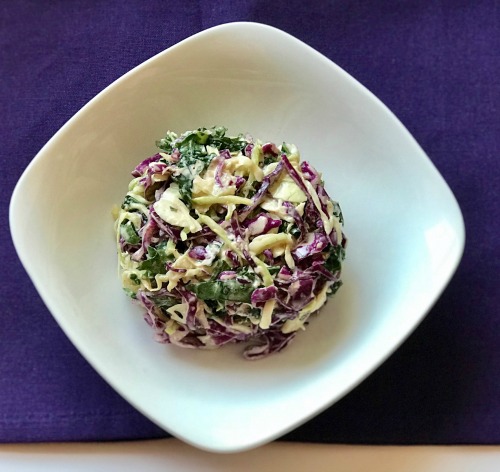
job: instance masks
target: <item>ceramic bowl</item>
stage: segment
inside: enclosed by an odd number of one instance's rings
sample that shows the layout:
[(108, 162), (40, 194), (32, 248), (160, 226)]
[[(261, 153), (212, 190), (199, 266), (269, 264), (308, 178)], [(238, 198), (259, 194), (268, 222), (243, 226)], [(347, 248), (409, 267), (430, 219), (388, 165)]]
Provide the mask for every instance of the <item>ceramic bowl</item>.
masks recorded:
[[(55, 134), (29, 165), (12, 195), (10, 218), (12, 235), (20, 259), (49, 310), (79, 351), (113, 388), (152, 421), (188, 443), (207, 450), (225, 452), (245, 450), (273, 440), (326, 409), (364, 379), (391, 354), (416, 327), (447, 285), (461, 258), (464, 244), (464, 228), (461, 212), (447, 184), (408, 131), (378, 99), (338, 66), (294, 37), (272, 27), (253, 23), (231, 23), (205, 30), (160, 53), (121, 77), (87, 104)], [(303, 158), (322, 171), (328, 193), (342, 205), (348, 244), (342, 288), (285, 351), (254, 363), (241, 358), (241, 346), (228, 346), (215, 351), (187, 350), (154, 342), (151, 329), (144, 322), (141, 310), (124, 295), (119, 282), (111, 209), (123, 199), (133, 166), (156, 151), (155, 142), (169, 130), (180, 131), (216, 125), (227, 126), (230, 133), (246, 132), (265, 141), (296, 143)]]

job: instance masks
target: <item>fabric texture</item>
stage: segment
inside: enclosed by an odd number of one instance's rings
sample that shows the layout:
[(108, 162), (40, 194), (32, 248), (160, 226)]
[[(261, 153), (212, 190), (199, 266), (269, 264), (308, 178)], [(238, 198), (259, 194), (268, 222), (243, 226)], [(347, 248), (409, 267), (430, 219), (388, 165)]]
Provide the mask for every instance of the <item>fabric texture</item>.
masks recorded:
[(0, 442), (116, 440), (165, 437), (169, 435), (136, 411), (108, 386), (72, 346), (43, 304), (17, 258), (8, 229), (8, 206), (15, 183), (34, 156), (59, 128), (90, 99), (131, 68), (194, 33), (222, 23), (244, 20), (270, 24), (295, 36), (337, 63), (379, 97), (402, 121), (430, 157), (455, 194), (464, 215), (467, 237), (464, 257), (453, 279), (424, 321), (387, 362), (338, 403), (282, 438), (289, 441), (389, 444), (500, 444), (500, 339), (499, 254), (500, 46), (500, 3), (495, 0), (389, 0), (377, 3), (357, 0), (218, 1), (40, 1), (14, 0), (0, 2), (0, 164), (0, 211), (2, 263), (0, 291)]

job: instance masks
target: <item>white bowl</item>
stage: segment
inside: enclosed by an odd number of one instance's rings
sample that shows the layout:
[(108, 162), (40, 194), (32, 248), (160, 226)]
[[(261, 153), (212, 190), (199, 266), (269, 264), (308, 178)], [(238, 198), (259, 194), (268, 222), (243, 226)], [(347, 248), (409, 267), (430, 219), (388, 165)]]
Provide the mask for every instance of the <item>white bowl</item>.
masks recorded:
[[(206, 30), (161, 53), (132, 70), (100, 93), (61, 128), (29, 165), (14, 191), (10, 211), (11, 232), (20, 258), (49, 310), (80, 352), (119, 393), (146, 416), (177, 437), (203, 449), (224, 452), (245, 450), (275, 439), (332, 405), (381, 364), (419, 323), (444, 289), (460, 260), (464, 244), (464, 228), (460, 209), (444, 180), (403, 125), (378, 99), (331, 61), (293, 37), (272, 27), (250, 23), (231, 23)], [(238, 345), (211, 352), (187, 350), (154, 342), (140, 310), (123, 294), (118, 277), (111, 208), (122, 201), (134, 165), (156, 151), (154, 142), (169, 130), (179, 131), (216, 125), (227, 125), (231, 133), (246, 132), (265, 140), (294, 142), (304, 158), (323, 171), (328, 192), (342, 204), (349, 241), (342, 289), (285, 351), (254, 363), (242, 359)]]

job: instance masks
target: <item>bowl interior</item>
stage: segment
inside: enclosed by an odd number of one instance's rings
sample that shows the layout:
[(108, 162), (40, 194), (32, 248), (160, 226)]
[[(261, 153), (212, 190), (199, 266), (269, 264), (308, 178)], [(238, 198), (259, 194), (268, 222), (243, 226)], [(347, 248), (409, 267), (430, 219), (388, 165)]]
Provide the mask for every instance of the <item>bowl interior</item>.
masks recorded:
[[(115, 82), (74, 116), (37, 155), (17, 185), (11, 204), (11, 232), (21, 260), (49, 309), (80, 352), (118, 392), (156, 423), (195, 446), (216, 451), (244, 450), (275, 438), (324, 409), (360, 382), (404, 340), (436, 300), (457, 266), (463, 250), (464, 234), (460, 210), (448, 187), (413, 138), (384, 105), (345, 72), (306, 45), (279, 30), (260, 24), (240, 23), (219, 26), (203, 32), (159, 54)], [(179, 131), (225, 124), (231, 133), (247, 132), (263, 140), (294, 142), (304, 158), (321, 170), (330, 195), (340, 202), (346, 220), (345, 231), (349, 240), (342, 289), (284, 352), (257, 362), (243, 361), (238, 345), (211, 352), (185, 350), (155, 343), (140, 311), (123, 295), (118, 277), (111, 208), (122, 201), (133, 167), (142, 159), (156, 152), (154, 142), (169, 130)], [(29, 233), (34, 227), (40, 232), (34, 240)]]

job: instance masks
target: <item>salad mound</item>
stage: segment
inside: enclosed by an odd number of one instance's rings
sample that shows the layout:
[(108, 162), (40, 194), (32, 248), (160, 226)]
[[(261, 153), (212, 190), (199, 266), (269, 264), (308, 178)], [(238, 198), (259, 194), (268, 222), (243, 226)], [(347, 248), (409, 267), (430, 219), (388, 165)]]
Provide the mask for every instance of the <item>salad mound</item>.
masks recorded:
[(292, 144), (263, 143), (248, 136), (226, 137), (226, 128), (215, 127), (210, 129), (202, 128), (179, 135), (169, 131), (157, 144), (160, 152), (142, 161), (133, 171), (127, 194), (116, 216), (115, 226), (123, 288), (128, 295), (144, 307), (146, 321), (154, 328), (156, 341), (192, 348), (214, 348), (230, 343), (249, 342), (243, 354), (246, 359), (257, 359), (281, 350), (306, 326), (311, 315), (319, 310), (341, 285), (341, 269), (345, 254), (346, 239), (342, 231), (343, 218), (339, 205), (328, 196), (320, 174), (308, 163), (300, 160), (298, 149)]

